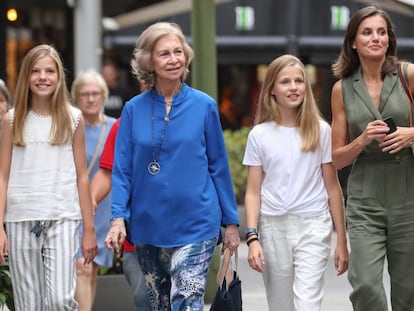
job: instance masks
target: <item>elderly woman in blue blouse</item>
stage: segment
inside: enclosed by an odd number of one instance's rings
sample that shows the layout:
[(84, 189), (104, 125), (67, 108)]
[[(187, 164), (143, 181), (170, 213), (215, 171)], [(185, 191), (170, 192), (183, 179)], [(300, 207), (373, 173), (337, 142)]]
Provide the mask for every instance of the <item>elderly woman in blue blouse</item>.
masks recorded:
[(225, 227), (222, 247), (234, 252), (240, 243), (237, 227), (239, 220), (224, 141), (215, 100), (204, 93), (189, 86), (184, 82), (193, 53), (178, 25), (170, 23), (160, 22), (148, 27), (139, 37), (134, 52), (133, 74), (151, 88), (127, 102), (123, 110), (115, 148), (112, 194), (113, 198), (111, 228), (106, 239), (107, 247), (118, 249), (125, 237), (125, 223), (128, 227), (129, 238), (136, 247), (139, 261), (146, 279), (149, 297), (153, 310), (203, 310), (203, 301), (208, 269), (219, 237), (220, 226)]

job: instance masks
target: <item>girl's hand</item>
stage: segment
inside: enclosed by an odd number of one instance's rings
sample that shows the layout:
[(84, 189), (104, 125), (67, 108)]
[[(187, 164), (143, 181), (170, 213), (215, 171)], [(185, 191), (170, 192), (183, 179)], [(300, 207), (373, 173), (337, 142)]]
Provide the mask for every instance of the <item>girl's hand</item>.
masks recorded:
[(82, 237), (82, 244), (81, 242), (83, 258), (85, 259), (84, 263), (87, 264), (91, 263), (97, 254), (98, 249), (97, 244), (95, 231), (93, 230), (86, 230), (85, 228)]
[(250, 267), (258, 272), (263, 272), (263, 267), (265, 264), (265, 260), (263, 251), (259, 241), (258, 240), (250, 243), (249, 247), (248, 258), (248, 262)]
[(346, 243), (343, 243), (343, 245), (337, 244), (334, 255), (334, 262), (335, 270), (338, 276), (341, 275), (347, 271), (348, 267), (349, 259), (349, 255)]
[(0, 264), (5, 264), (5, 256), (9, 255), (8, 254), (8, 241), (7, 236), (4, 229), (2, 228), (0, 228)]

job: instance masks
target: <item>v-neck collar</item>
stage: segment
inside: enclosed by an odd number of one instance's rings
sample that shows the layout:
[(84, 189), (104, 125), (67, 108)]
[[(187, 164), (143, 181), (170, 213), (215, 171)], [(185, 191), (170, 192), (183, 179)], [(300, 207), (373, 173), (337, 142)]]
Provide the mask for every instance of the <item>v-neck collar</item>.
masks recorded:
[(353, 84), (353, 88), (357, 96), (359, 96), (362, 101), (374, 117), (376, 119), (382, 119), (381, 113), (384, 109), (384, 108), (388, 103), (388, 99), (398, 79), (398, 74), (396, 70), (391, 74), (385, 76), (381, 90), (379, 107), (377, 108), (375, 104), (374, 104), (365, 84), (362, 74), (362, 69), (360, 66), (359, 69), (354, 73), (352, 78)]

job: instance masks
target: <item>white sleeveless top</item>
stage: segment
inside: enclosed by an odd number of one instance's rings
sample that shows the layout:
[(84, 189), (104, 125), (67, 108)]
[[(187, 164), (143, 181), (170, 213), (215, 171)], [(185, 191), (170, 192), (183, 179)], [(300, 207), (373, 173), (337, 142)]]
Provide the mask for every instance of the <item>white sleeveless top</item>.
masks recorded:
[[(27, 115), (24, 126), (23, 136), (26, 146), (22, 147), (13, 145), (10, 175), (9, 179), (6, 205), (5, 222), (15, 222), (35, 220), (81, 219), (81, 213), (77, 185), (77, 179), (72, 144), (54, 145), (49, 144), (52, 121), (51, 116), (40, 116), (31, 111)], [(79, 124), (81, 113), (79, 109), (71, 107), (72, 119), (72, 128), (73, 134)], [(14, 109), (10, 109), (10, 121), (12, 124)]]

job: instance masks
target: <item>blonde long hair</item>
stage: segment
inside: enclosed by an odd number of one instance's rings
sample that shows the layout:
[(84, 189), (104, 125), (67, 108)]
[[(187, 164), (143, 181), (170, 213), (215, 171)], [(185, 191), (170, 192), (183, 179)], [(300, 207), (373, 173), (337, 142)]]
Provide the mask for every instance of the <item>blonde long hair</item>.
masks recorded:
[(305, 82), (305, 94), (304, 99), (299, 108), (297, 116), (297, 124), (302, 142), (301, 151), (314, 151), (319, 147), (320, 139), (320, 122), (322, 118), (315, 100), (309, 79), (303, 63), (296, 57), (288, 54), (287, 54), (277, 58), (269, 65), (260, 91), (256, 115), (255, 118), (255, 124), (258, 124), (270, 121), (275, 121), (278, 125), (281, 121), (281, 117), (276, 98), (271, 93), (276, 79), (281, 70), (289, 66), (298, 65), (301, 69)]
[(11, 131), (13, 144), (20, 146), (25, 146), (23, 135), (23, 131), (25, 119), (31, 107), (31, 103), (30, 78), (32, 69), (37, 61), (42, 58), (48, 56), (52, 58), (55, 62), (58, 74), (58, 81), (56, 90), (52, 95), (50, 101), (52, 124), (50, 135), (50, 145), (57, 145), (71, 142), (72, 138), (72, 117), (70, 109), (70, 101), (65, 79), (64, 68), (59, 54), (56, 49), (49, 45), (43, 44), (34, 47), (27, 53), (23, 60), (17, 81), (14, 105), (15, 109)]

